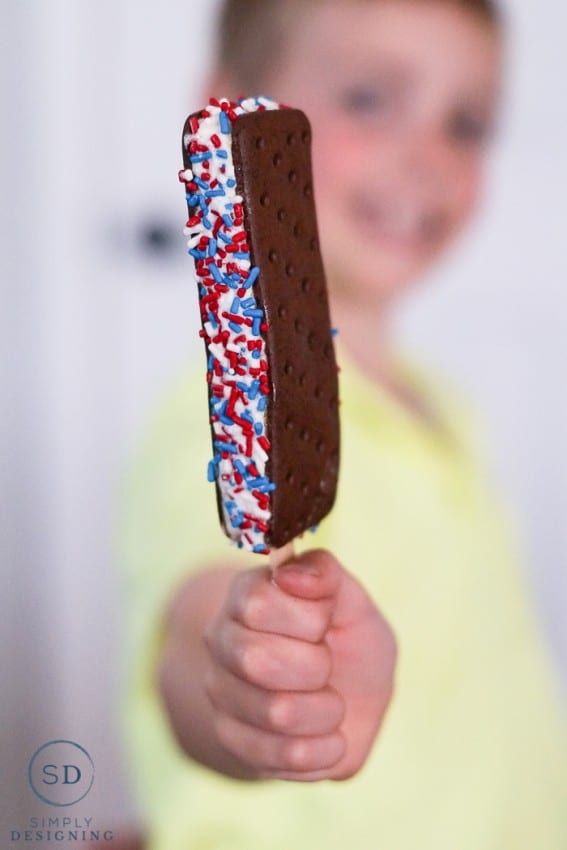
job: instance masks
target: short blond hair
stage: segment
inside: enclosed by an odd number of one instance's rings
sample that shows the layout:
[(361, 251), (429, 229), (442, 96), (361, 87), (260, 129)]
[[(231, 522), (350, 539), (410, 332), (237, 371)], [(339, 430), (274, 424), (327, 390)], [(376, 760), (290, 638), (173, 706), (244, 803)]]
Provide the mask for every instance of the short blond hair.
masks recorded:
[[(318, 3), (322, 4), (331, 0), (223, 0), (220, 11), (217, 38), (216, 66), (242, 88), (242, 93), (256, 91), (285, 40), (295, 19), (301, 11), (301, 7), (306, 8)], [(495, 0), (445, 0), (479, 15), (491, 26), (500, 27), (501, 14)], [(435, 2), (435, 0), (423, 0), (423, 2)]]

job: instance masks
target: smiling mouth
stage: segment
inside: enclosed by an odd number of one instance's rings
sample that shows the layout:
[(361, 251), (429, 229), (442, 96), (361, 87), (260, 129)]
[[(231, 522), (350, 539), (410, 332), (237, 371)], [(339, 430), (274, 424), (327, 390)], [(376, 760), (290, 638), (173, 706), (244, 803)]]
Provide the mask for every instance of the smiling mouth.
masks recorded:
[(351, 205), (351, 210), (354, 220), (364, 233), (373, 239), (388, 243), (391, 247), (410, 252), (423, 252), (437, 246), (443, 239), (446, 232), (445, 217), (441, 212), (426, 210), (421, 206), (407, 202), (398, 202), (392, 203), (358, 196)]

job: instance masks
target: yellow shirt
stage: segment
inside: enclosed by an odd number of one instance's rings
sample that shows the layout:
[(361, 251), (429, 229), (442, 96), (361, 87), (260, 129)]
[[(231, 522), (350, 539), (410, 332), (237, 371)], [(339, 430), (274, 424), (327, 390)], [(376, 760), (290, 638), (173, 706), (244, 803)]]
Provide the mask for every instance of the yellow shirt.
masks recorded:
[(218, 526), (213, 486), (206, 481), (206, 464), (211, 454), (204, 371), (197, 367), (179, 379), (155, 417), (126, 482), (121, 537), (128, 596), (127, 613), (130, 672), (123, 705), (124, 732), (130, 754), (133, 778), (150, 831), (150, 850), (510, 850), (567, 850), (567, 730), (558, 682), (530, 603), (528, 585), (501, 507), (493, 498), (479, 455), (478, 438), (468, 414), (445, 386), (404, 366), (407, 378), (436, 411), (443, 427), (435, 430), (418, 420), (360, 372), (339, 349), (342, 444), (340, 483), (336, 506), (314, 535), (307, 533), (297, 548), (328, 547), (363, 583), (393, 627), (400, 645), (395, 695), (370, 758), (356, 777), (344, 782), (297, 783), (281, 781), (250, 783), (226, 778), (188, 760), (175, 743), (156, 692), (153, 675), (160, 645), (162, 610), (176, 587), (191, 571), (212, 560), (251, 567), (267, 560), (232, 548)]

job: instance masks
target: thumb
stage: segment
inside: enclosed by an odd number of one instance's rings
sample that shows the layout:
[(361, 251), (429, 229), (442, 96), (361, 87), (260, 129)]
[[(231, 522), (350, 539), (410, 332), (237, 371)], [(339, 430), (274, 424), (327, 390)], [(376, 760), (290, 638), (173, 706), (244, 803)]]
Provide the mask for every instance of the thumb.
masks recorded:
[(315, 549), (301, 554), (277, 567), (272, 574), (272, 582), (283, 591), (291, 595), (305, 599), (314, 600), (332, 597), (337, 593), (341, 581), (342, 567), (329, 551), (321, 549)]

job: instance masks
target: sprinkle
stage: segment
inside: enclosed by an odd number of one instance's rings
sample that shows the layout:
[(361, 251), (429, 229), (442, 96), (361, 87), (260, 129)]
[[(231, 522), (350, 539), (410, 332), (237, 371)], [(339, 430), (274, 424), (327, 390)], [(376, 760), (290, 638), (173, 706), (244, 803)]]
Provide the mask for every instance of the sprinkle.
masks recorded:
[(212, 460), (208, 462), (207, 473), (207, 480), (210, 482), (214, 482), (216, 479), (216, 471), (214, 462)]
[(248, 394), (248, 398), (253, 401), (256, 397), (260, 388), (260, 380), (254, 380), (250, 388)]
[(215, 263), (214, 263), (210, 265), (210, 271), (212, 276), (215, 280), (218, 283), (222, 282), (222, 276), (220, 271), (216, 265)]
[(260, 269), (257, 267), (253, 267), (250, 271), (247, 279), (245, 284), (245, 288), (248, 289), (254, 284), (258, 277), (260, 273)]
[(223, 134), (230, 134), (231, 130), (230, 129), (230, 123), (228, 118), (225, 112), (219, 112), (220, 129)]
[(190, 156), (190, 161), (193, 163), (198, 163), (203, 162), (211, 158), (213, 156), (209, 151), (205, 153), (197, 154)]
[(214, 441), (214, 446), (220, 449), (224, 452), (228, 452), (234, 454), (238, 452), (237, 447), (229, 443), (217, 440), (218, 441)]

